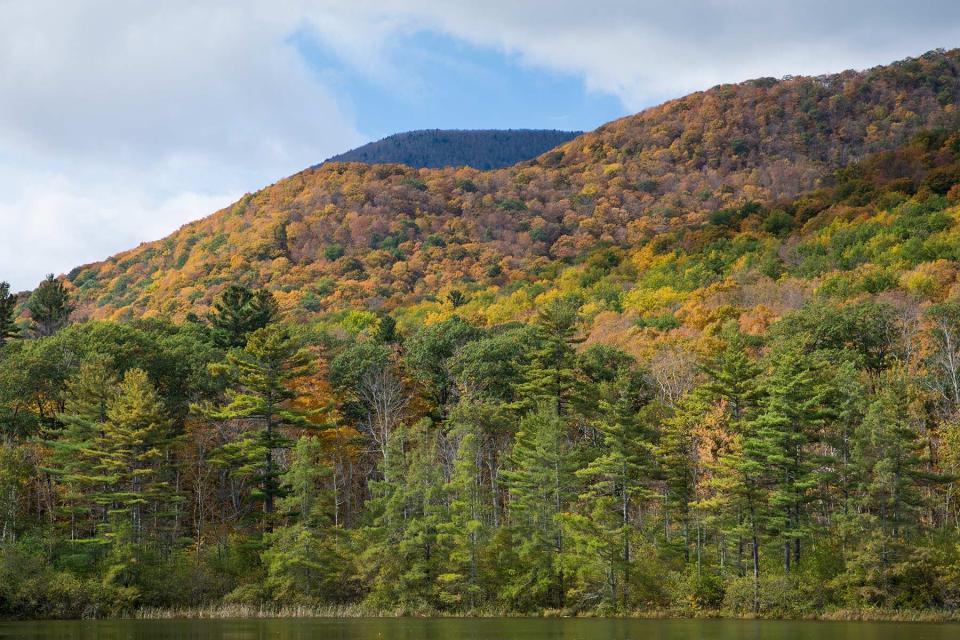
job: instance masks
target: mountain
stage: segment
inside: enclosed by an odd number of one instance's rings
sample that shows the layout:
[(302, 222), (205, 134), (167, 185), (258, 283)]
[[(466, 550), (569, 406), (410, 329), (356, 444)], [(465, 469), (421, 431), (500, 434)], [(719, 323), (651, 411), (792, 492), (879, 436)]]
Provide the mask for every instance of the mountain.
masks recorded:
[(870, 154), (897, 148), (922, 131), (955, 125), (960, 85), (960, 50), (933, 52), (886, 66), (819, 77), (766, 78), (711, 88), (605, 125), (534, 159), (505, 169), (482, 171), (470, 168), (418, 169), (399, 164), (326, 163), (287, 178), (167, 237), (70, 272), (66, 277), (79, 305), (77, 317), (126, 318), (142, 315), (167, 315), (176, 318), (205, 310), (221, 289), (234, 282), (273, 289), (284, 309), (295, 316), (346, 309), (404, 309), (421, 314), (451, 289), (463, 290), (476, 300), (499, 299), (553, 277), (604, 247), (628, 251), (666, 234), (701, 224), (716, 214), (749, 206), (772, 207), (821, 185), (832, 172)]
[(435, 168), (467, 166), (483, 170), (501, 168), (534, 158), (551, 149), (569, 141), (581, 133), (552, 130), (423, 130), (395, 134), (330, 158), (327, 162), (361, 162), (369, 164), (401, 163), (416, 168)]
[[(954, 619), (960, 597), (960, 248), (960, 51), (936, 52), (885, 67), (818, 78), (764, 79), (710, 89), (625, 118), (505, 170), (419, 169), (399, 164), (329, 163), (294, 175), (168, 237), (46, 282), (33, 300), (38, 317), (0, 347), (0, 508), (9, 535), (0, 548), (0, 617), (122, 616), (286, 611), (434, 615), (509, 614)], [(79, 306), (74, 316), (124, 320), (71, 322), (61, 283)]]

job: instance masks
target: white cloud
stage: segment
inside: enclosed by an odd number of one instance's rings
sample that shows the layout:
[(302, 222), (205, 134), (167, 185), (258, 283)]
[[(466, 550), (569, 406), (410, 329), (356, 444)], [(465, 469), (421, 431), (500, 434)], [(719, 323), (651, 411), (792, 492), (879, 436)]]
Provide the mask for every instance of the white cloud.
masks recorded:
[(238, 195), (301, 169), (363, 140), (332, 94), (289, 42), (290, 34), (302, 26), (302, 8), (285, 11), (281, 3), (160, 1), (127, 0), (123, 2), (33, 0), (0, 3), (0, 224), (0, 277), (19, 289), (32, 287), (46, 271), (58, 272), (166, 234), (184, 222), (211, 212)]
[(525, 65), (581, 75), (587, 88), (616, 95), (630, 111), (718, 83), (768, 75), (819, 73), (872, 66), (934, 48), (960, 46), (960, 4), (953, 0), (779, 0), (483, 0), (69, 0), (0, 0), (0, 257), (0, 279), (9, 279), (17, 289), (33, 286), (46, 271), (61, 271), (167, 233), (184, 222), (228, 203), (236, 194), (254, 189), (362, 141), (354, 124), (321, 74), (304, 62), (293, 42), (297, 34), (312, 34), (351, 69), (387, 87), (411, 84), (397, 72), (400, 36), (428, 30), (501, 51)]
[[(591, 0), (373, 0), (360, 0), (347, 4), (335, 2), (338, 26), (358, 30), (370, 22), (407, 30), (429, 28), (513, 54), (526, 64), (580, 74), (589, 88), (617, 95), (629, 109), (638, 110), (661, 100), (718, 84), (771, 75), (826, 73), (881, 64), (936, 48), (960, 46), (960, 4), (953, 0), (918, 0), (908, 3), (896, 0)], [(317, 17), (313, 22), (322, 24), (331, 18)]]

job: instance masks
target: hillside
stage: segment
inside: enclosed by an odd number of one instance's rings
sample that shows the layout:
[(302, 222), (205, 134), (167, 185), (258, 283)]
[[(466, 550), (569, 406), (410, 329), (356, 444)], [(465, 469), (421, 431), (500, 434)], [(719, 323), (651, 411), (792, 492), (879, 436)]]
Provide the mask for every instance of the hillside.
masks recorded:
[(330, 158), (327, 162), (360, 162), (370, 164), (403, 164), (416, 168), (470, 167), (485, 170), (507, 167), (523, 161), (530, 160), (576, 137), (580, 133), (551, 130), (422, 130), (395, 134)]
[[(492, 172), (336, 162), (299, 173), (159, 241), (45, 282), (30, 300), (39, 315), (1, 337), (0, 365), (0, 617), (176, 616), (256, 613), (434, 615), (512, 614), (956, 620), (960, 607), (960, 126), (955, 118), (960, 50), (839, 76), (762, 80), (710, 89), (605, 126), (528, 162)], [(0, 315), (10, 329), (13, 306)]]
[(699, 223), (713, 212), (750, 203), (777, 203), (817, 186), (829, 172), (867, 154), (897, 147), (919, 131), (955, 122), (960, 51), (932, 53), (883, 67), (816, 78), (763, 79), (716, 87), (605, 125), (531, 161), (496, 171), (469, 169), (414, 169), (406, 166), (329, 163), (287, 178), (161, 240), (72, 271), (66, 278), (76, 290), (80, 317), (126, 318), (141, 314), (180, 317), (204, 310), (222, 288), (233, 281), (274, 290), (283, 308), (295, 315), (349, 308), (387, 309), (432, 300), (454, 287), (486, 296), (508, 294), (520, 283), (530, 283), (586, 256), (601, 246), (636, 247), (657, 234)]

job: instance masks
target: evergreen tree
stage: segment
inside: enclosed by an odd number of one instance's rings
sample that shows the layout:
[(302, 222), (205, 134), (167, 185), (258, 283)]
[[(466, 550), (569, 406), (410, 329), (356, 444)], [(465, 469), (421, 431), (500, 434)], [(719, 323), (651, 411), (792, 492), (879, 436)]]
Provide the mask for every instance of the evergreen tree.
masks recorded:
[(84, 530), (84, 516), (97, 516), (89, 499), (89, 494), (95, 493), (102, 482), (92, 467), (98, 460), (95, 441), (101, 436), (104, 424), (108, 419), (108, 411), (118, 394), (118, 381), (107, 360), (100, 358), (93, 358), (82, 363), (78, 371), (66, 382), (66, 396), (64, 412), (58, 416), (63, 426), (55, 440), (51, 441), (52, 451), (50, 458), (51, 471), (57, 477), (64, 488), (62, 510), (70, 519), (70, 538), (75, 539), (93, 535), (94, 531)]
[(347, 550), (346, 531), (333, 525), (333, 498), (327, 486), (331, 472), (324, 460), (324, 449), (316, 437), (301, 437), (292, 449), (290, 466), (283, 478), (289, 489), (289, 495), (278, 503), (278, 508), (292, 519), (290, 523), (276, 529), (265, 538), (266, 548), (262, 555), (267, 574), (265, 586), (271, 599), (282, 604), (307, 605), (346, 601), (358, 594)]
[(6, 282), (0, 282), (0, 347), (1, 349), (8, 340), (19, 336), (19, 329), (16, 324), (15, 317), (17, 298), (15, 294), (10, 293), (10, 285)]
[(575, 475), (586, 483), (579, 499), (583, 505), (581, 514), (568, 514), (565, 519), (575, 549), (568, 564), (579, 574), (581, 589), (588, 589), (581, 596), (585, 602), (601, 602), (627, 610), (631, 604), (631, 567), (634, 561), (636, 530), (634, 521), (639, 505), (650, 497), (649, 483), (653, 480), (651, 434), (639, 418), (637, 400), (629, 371), (621, 371), (615, 380), (603, 386), (600, 404), (601, 414), (596, 426), (602, 438), (598, 455)]
[(429, 419), (423, 419), (411, 427), (401, 426), (390, 434), (388, 445), (391, 454), (384, 458), (383, 464), (392, 467), (383, 469), (384, 480), (373, 484), (375, 522), (366, 532), (364, 552), (361, 559), (367, 581), (371, 589), (369, 601), (378, 606), (395, 604), (417, 608), (442, 606), (443, 562), (448, 555), (441, 529), (449, 517), (442, 476), (437, 465), (437, 433)]
[(560, 517), (576, 493), (574, 453), (565, 422), (558, 416), (554, 403), (546, 402), (522, 420), (510, 456), (510, 469), (503, 472), (510, 494), (510, 523), (518, 543), (516, 551), (520, 565), (504, 590), (507, 597), (522, 607), (539, 606), (563, 607), (568, 583), (560, 560), (566, 548)]
[(270, 291), (263, 289), (253, 291), (240, 285), (232, 284), (223, 291), (213, 305), (213, 310), (208, 317), (213, 328), (215, 340), (223, 348), (244, 347), (249, 334), (270, 324), (279, 317), (279, 308), (275, 299)]
[(520, 407), (529, 410), (545, 402), (552, 404), (560, 416), (567, 416), (577, 402), (583, 377), (576, 365), (575, 345), (583, 341), (578, 335), (581, 319), (579, 311), (580, 301), (577, 297), (553, 298), (538, 310), (536, 329), (539, 345), (531, 355), (530, 364), (525, 368), (523, 379), (516, 389)]
[(483, 455), (476, 433), (468, 431), (462, 435), (458, 448), (452, 475), (445, 488), (449, 495), (449, 517), (439, 526), (438, 542), (448, 551), (438, 581), (440, 588), (440, 600), (445, 606), (464, 607), (473, 610), (483, 602), (485, 590), (483, 563), (483, 557), (489, 534), (490, 491), (483, 483), (480, 475)]
[(773, 484), (769, 503), (778, 516), (769, 524), (780, 532), (784, 548), (783, 565), (786, 573), (790, 572), (792, 565), (799, 565), (801, 557), (801, 540), (810, 533), (806, 508), (819, 481), (812, 446), (818, 442), (824, 415), (825, 388), (818, 375), (829, 364), (818, 358), (806, 357), (797, 344), (783, 347), (775, 356), (772, 373), (764, 382), (765, 395), (753, 428), (757, 438), (763, 439), (770, 452), (766, 460), (769, 472), (773, 474)]
[(285, 427), (305, 425), (304, 416), (289, 407), (289, 401), (296, 397), (292, 384), (310, 373), (309, 356), (291, 336), (288, 329), (269, 326), (255, 331), (249, 336), (243, 350), (233, 350), (227, 354), (226, 362), (210, 366), (213, 372), (226, 378), (231, 387), (227, 392), (229, 402), (221, 407), (206, 410), (207, 415), (220, 420), (245, 420), (257, 425), (258, 429), (248, 431), (246, 437), (225, 446), (221, 454), (235, 466), (240, 473), (255, 472), (259, 479), (259, 488), (253, 496), (262, 501), (268, 529), (272, 524), (276, 498), (283, 496), (285, 492), (280, 481), (281, 471), (275, 459), (275, 451), (290, 448), (290, 443), (281, 430)]
[(49, 274), (33, 293), (26, 304), (31, 316), (34, 334), (38, 337), (45, 337), (53, 335), (67, 324), (69, 317), (73, 310), (69, 295), (64, 286), (63, 282), (55, 278), (53, 274)]
[(170, 423), (161, 400), (145, 372), (139, 369), (131, 369), (124, 375), (116, 394), (107, 407), (106, 417), (86, 454), (93, 457), (94, 480), (104, 488), (92, 498), (108, 509), (107, 539), (115, 539), (130, 530), (134, 541), (140, 540), (144, 530), (144, 516), (151, 505), (158, 507), (173, 497), (169, 484), (165, 481), (162, 467), (170, 444)]

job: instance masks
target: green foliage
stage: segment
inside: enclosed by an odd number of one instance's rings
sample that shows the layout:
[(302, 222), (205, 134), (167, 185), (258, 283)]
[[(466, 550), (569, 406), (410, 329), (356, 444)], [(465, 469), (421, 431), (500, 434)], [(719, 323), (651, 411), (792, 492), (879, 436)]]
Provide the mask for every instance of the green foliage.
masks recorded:
[(26, 305), (30, 313), (34, 333), (40, 337), (51, 336), (66, 325), (74, 308), (62, 281), (58, 280), (50, 273), (32, 294)]
[(20, 332), (15, 322), (15, 316), (17, 301), (17, 296), (10, 293), (8, 282), (0, 282), (0, 349), (9, 340), (18, 336)]

